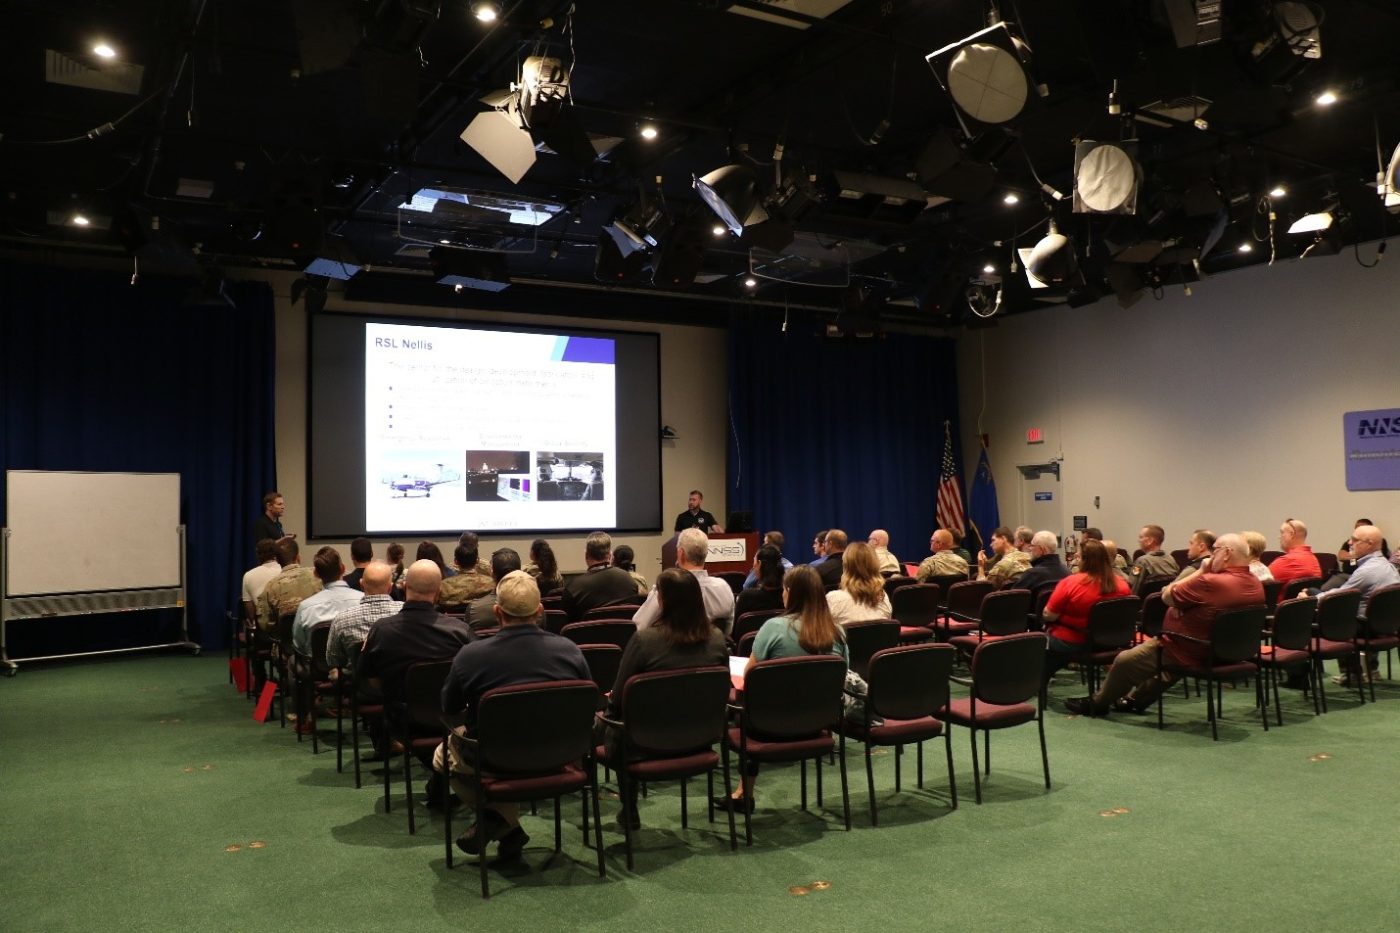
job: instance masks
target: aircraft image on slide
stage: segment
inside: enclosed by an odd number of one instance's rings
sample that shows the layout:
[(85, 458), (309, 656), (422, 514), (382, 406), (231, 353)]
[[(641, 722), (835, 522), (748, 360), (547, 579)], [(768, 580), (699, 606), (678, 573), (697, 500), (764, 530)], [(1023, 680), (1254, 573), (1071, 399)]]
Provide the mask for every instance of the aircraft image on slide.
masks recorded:
[(382, 482), (389, 486), (392, 493), (402, 494), (403, 499), (420, 493), (425, 497), (430, 497), (433, 487), (446, 484), (459, 483), (462, 478), (459, 472), (440, 463), (411, 472), (395, 473), (386, 473), (382, 475)]

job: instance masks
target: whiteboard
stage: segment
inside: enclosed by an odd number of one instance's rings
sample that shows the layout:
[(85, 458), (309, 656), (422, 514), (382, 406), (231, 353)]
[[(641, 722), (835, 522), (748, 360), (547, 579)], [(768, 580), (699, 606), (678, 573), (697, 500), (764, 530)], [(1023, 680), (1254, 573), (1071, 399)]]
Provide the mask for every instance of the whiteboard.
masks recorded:
[(8, 530), (6, 596), (53, 594), (174, 587), (181, 583), (180, 500), (180, 475), (176, 473), (116, 473), (36, 471), (7, 471), (6, 524)]

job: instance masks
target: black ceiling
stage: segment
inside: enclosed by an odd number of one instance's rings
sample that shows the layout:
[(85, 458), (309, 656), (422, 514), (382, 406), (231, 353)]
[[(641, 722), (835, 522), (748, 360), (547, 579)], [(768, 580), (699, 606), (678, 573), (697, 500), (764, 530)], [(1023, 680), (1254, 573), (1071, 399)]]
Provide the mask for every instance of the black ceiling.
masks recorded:
[[(472, 292), (470, 301), (539, 301), (535, 281), (686, 298), (768, 302), (932, 326), (966, 321), (969, 283), (1005, 284), (1001, 314), (1144, 287), (1145, 292), (1270, 259), (1269, 204), (1276, 215), (1272, 248), (1278, 257), (1296, 257), (1313, 239), (1284, 233), (1293, 217), (1335, 200), (1347, 215), (1336, 231), (1342, 245), (1382, 238), (1396, 226), (1374, 192), (1378, 143), (1386, 160), (1400, 138), (1400, 55), (1394, 52), (1400, 6), (1385, 0), (1322, 0), (1321, 59), (1255, 63), (1249, 53), (1269, 22), (1267, 0), (1225, 0), (1223, 40), (1181, 49), (1168, 24), (1168, 6), (1193, 6), (1185, 0), (1002, 0), (999, 10), (1033, 48), (1033, 76), (1049, 90), (1012, 123), (965, 133), (924, 56), (984, 27), (992, 5), (983, 0), (876, 0), (507, 2), (493, 27), (472, 18), (467, 0), (7, 0), (4, 11), (0, 156), (6, 171), (0, 235), (10, 242), (86, 250), (123, 248), (176, 267), (303, 266), (338, 238), (365, 269), (345, 286), (360, 298), (465, 302), (449, 288), (430, 284), (428, 250), (438, 244), (500, 252), (513, 285), (498, 298)], [(458, 138), (488, 93), (508, 86), (531, 53), (573, 64), (567, 118), (594, 136), (622, 140), (589, 163), (545, 151), (515, 186)], [(713, 236), (714, 215), (696, 198), (691, 179), (728, 163), (748, 165), (771, 191), (778, 143), (787, 178), (810, 179), (809, 206), (792, 221), (798, 238), (777, 255), (749, 254), (757, 234)], [(654, 256), (600, 283), (595, 261), (604, 227), (660, 178), (673, 246), (705, 250), (694, 284), (653, 283)], [(930, 138), (941, 133), (996, 170), (995, 183), (981, 195), (928, 206), (839, 197), (830, 182), (835, 171), (909, 182)], [(1075, 214), (1041, 187), (1072, 191), (1075, 139), (1119, 140), (1136, 137), (1143, 176), (1136, 217)], [(1067, 288), (1037, 294), (1007, 268), (1013, 246), (1033, 247), (1050, 212), (1076, 244), (1081, 273)], [(503, 213), (455, 204), (427, 214), (398, 207), (424, 187), (468, 190), (559, 207), (543, 226), (519, 225)], [(1119, 249), (1144, 239), (1168, 245), (1163, 256), (1116, 271), (1106, 263)], [(1132, 118), (1154, 101), (1207, 100), (1199, 129), (1190, 108), (1153, 123)], [(120, 91), (74, 86), (118, 77), (133, 62), (145, 70)], [(1200, 255), (1210, 228), (1226, 214), (1230, 225), (1210, 252)], [(786, 26), (739, 13), (796, 10)], [(118, 52), (105, 64), (90, 53), (100, 37)], [(1106, 105), (1115, 80), (1125, 116), (1111, 116)], [(725, 307), (713, 302), (665, 301), (666, 308)], [(1326, 88), (1340, 96), (1328, 109), (1312, 102)], [(85, 230), (71, 225), (75, 211), (98, 219)], [(646, 120), (660, 129), (652, 142), (637, 135)], [(1260, 201), (1278, 183), (1288, 196)]]

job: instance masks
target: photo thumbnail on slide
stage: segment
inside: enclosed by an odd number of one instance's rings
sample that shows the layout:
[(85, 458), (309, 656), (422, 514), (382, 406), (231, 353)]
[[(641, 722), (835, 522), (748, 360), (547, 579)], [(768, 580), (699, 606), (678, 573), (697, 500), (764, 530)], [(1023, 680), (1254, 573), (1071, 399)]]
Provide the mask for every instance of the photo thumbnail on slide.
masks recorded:
[[(427, 325), (369, 322), (365, 324), (365, 448), (367, 480), (366, 489), (366, 529), (371, 532), (607, 528), (617, 525), (616, 502), (604, 494), (603, 467), (616, 461), (616, 343), (611, 337), (589, 337)], [(456, 483), (450, 496), (434, 488)], [(395, 495), (384, 495), (386, 482)]]

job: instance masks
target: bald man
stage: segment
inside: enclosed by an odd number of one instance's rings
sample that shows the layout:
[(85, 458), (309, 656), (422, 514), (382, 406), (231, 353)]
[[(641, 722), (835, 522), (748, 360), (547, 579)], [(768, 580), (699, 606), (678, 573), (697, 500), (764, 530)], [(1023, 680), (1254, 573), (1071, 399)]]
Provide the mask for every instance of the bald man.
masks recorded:
[[(1375, 525), (1356, 526), (1347, 544), (1356, 567), (1345, 582), (1332, 590), (1320, 593), (1315, 589), (1307, 592), (1325, 599), (1337, 592), (1356, 590), (1362, 595), (1357, 616), (1365, 617), (1372, 596), (1378, 589), (1400, 583), (1400, 572), (1382, 553), (1383, 534)], [(1354, 686), (1353, 678), (1360, 672), (1355, 655), (1347, 659), (1343, 673), (1334, 678), (1334, 683), (1344, 686)], [(1369, 676), (1373, 676), (1378, 669), (1378, 655), (1373, 652), (1368, 655)]]
[(882, 529), (876, 529), (870, 532), (867, 543), (874, 551), (882, 574), (895, 574), (901, 571), (900, 563), (896, 556), (891, 553), (888, 548), (890, 538), (888, 532)]
[(1307, 543), (1308, 530), (1306, 524), (1300, 520), (1290, 518), (1284, 520), (1279, 533), (1279, 544), (1284, 553), (1270, 564), (1268, 568), (1280, 585), (1295, 579), (1313, 578), (1321, 579), (1322, 575), (1320, 564)]
[(960, 575), (966, 579), (969, 569), (968, 562), (954, 551), (955, 542), (951, 532), (945, 529), (939, 529), (933, 533), (930, 539), (931, 556), (920, 562), (915, 578), (922, 583), (934, 577)]
[(360, 579), (362, 597), (356, 605), (344, 609), (333, 618), (329, 634), (325, 661), (335, 677), (340, 670), (353, 671), (354, 661), (374, 622), (399, 612), (399, 604), (390, 597), (393, 568), (385, 562), (376, 560), (365, 564)]
[(434, 606), (443, 580), (436, 562), (424, 558), (410, 565), (404, 574), (405, 600), (398, 612), (380, 619), (370, 627), (358, 663), (358, 676), (373, 688), (380, 689), (387, 703), (401, 703), (404, 698), (404, 676), (409, 666), (418, 661), (453, 658), (460, 647), (474, 640), (471, 630), (462, 620), (441, 615)]

